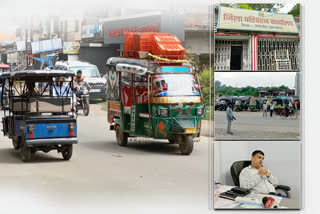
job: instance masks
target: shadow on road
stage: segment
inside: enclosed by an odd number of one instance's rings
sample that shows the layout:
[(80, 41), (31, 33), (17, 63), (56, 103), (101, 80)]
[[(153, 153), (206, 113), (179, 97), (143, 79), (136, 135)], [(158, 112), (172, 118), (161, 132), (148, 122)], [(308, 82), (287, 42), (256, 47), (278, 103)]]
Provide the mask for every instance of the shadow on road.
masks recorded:
[(81, 145), (90, 149), (103, 152), (114, 153), (119, 153), (124, 155), (126, 154), (141, 153), (141, 152), (145, 153), (168, 154), (176, 155), (180, 153), (178, 144), (170, 144), (164, 141), (162, 142), (128, 142), (127, 146), (126, 147), (122, 147), (118, 145), (116, 141), (112, 142), (91, 141), (90, 143), (86, 143)]
[[(23, 162), (20, 157), (19, 151), (10, 148), (6, 148), (4, 149), (0, 149), (0, 164), (29, 164)], [(60, 153), (53, 156), (48, 153), (38, 152), (36, 152), (32, 157), (31, 161), (28, 163), (40, 163), (61, 162), (65, 162), (63, 159), (61, 154)], [(55, 152), (56, 151), (51, 151), (51, 153)]]

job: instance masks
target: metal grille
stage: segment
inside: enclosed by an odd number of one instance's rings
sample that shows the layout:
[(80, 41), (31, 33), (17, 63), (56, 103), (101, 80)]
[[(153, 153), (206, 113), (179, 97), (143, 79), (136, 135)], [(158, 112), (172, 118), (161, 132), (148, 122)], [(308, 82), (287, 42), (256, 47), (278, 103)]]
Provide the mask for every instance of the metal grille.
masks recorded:
[(234, 46), (243, 46), (243, 42), (241, 41), (223, 40), (216, 40), (215, 43), (215, 60), (214, 62), (215, 70), (230, 70), (231, 51), (231, 47)]
[(193, 117), (190, 115), (183, 115), (179, 114), (175, 119), (173, 119), (172, 131), (175, 132), (183, 132), (185, 128), (196, 128), (196, 127), (193, 121)]
[(299, 70), (300, 64), (299, 57), (300, 59), (300, 54), (299, 41), (298, 39), (276, 38), (259, 38), (258, 43), (258, 62), (259, 70)]

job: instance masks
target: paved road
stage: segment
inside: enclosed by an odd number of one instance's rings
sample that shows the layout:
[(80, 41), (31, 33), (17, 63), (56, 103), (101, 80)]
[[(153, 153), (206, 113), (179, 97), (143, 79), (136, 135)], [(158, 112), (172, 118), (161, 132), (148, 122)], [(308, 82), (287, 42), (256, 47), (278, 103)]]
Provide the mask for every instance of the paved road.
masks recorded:
[(215, 139), (218, 140), (277, 140), (296, 140), (300, 139), (300, 116), (296, 119), (289, 118), (282, 119), (277, 115), (271, 118), (269, 116), (269, 111), (267, 119), (262, 117), (262, 111), (258, 112), (244, 112), (246, 111), (238, 112), (233, 111), (233, 113), (237, 120), (232, 122), (232, 128), (233, 136), (226, 133), (227, 124), (226, 115), (226, 111), (215, 111)]
[(106, 112), (100, 110), (100, 105), (92, 105), (89, 117), (78, 116), (78, 134), (79, 144), (74, 146), (74, 154), (71, 161), (63, 161), (61, 155), (54, 151), (47, 153), (38, 152), (30, 163), (24, 163), (20, 160), (18, 152), (12, 148), (11, 141), (0, 134), (0, 190), (0, 214), (4, 208), (11, 211), (29, 209), (40, 209), (45, 208), (46, 212), (73, 213), (68, 208), (77, 208), (80, 213), (96, 213), (92, 210), (103, 212), (108, 209), (121, 209), (126, 212), (137, 213), (136, 209), (165, 208), (183, 209), (194, 213), (194, 208), (201, 213), (208, 212), (208, 138), (202, 136), (200, 141), (195, 144), (193, 153), (189, 156), (181, 156), (177, 145), (171, 145), (166, 142), (154, 142), (149, 140), (145, 142), (131, 142), (128, 147), (121, 147), (116, 144), (115, 133), (108, 130)]

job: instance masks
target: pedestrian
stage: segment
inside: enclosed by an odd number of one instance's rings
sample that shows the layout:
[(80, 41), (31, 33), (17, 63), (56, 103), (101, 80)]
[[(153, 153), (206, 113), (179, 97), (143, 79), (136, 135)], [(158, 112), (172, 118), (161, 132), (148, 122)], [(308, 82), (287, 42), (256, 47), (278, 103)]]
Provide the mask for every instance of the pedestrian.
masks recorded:
[(237, 120), (236, 119), (233, 114), (231, 106), (231, 103), (229, 103), (226, 111), (227, 121), (227, 133), (229, 134), (233, 134), (231, 131), (231, 124), (233, 120)]
[(270, 117), (272, 117), (274, 109), (274, 105), (272, 101), (271, 103), (270, 110)]
[(262, 108), (263, 108), (263, 117), (266, 117), (267, 119), (267, 105), (264, 101)]
[(298, 109), (298, 101), (296, 100), (294, 104), (296, 112)]

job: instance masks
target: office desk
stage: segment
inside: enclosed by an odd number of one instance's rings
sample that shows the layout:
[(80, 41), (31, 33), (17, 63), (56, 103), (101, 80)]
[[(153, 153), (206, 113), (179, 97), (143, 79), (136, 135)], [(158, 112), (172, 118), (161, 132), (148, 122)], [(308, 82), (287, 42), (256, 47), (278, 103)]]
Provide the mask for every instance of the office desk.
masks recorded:
[[(232, 189), (234, 186), (221, 185), (217, 185), (217, 187), (214, 192), (214, 209), (264, 209), (262, 205), (245, 205), (239, 204), (235, 201), (222, 198), (218, 197), (220, 193), (225, 192)], [(300, 209), (301, 207), (299, 201), (285, 198), (279, 197), (272, 195), (270, 195), (272, 197), (279, 201), (280, 209)], [(244, 197), (252, 198), (250, 197), (257, 198), (262, 198), (269, 195), (266, 194), (258, 194), (252, 193)]]

